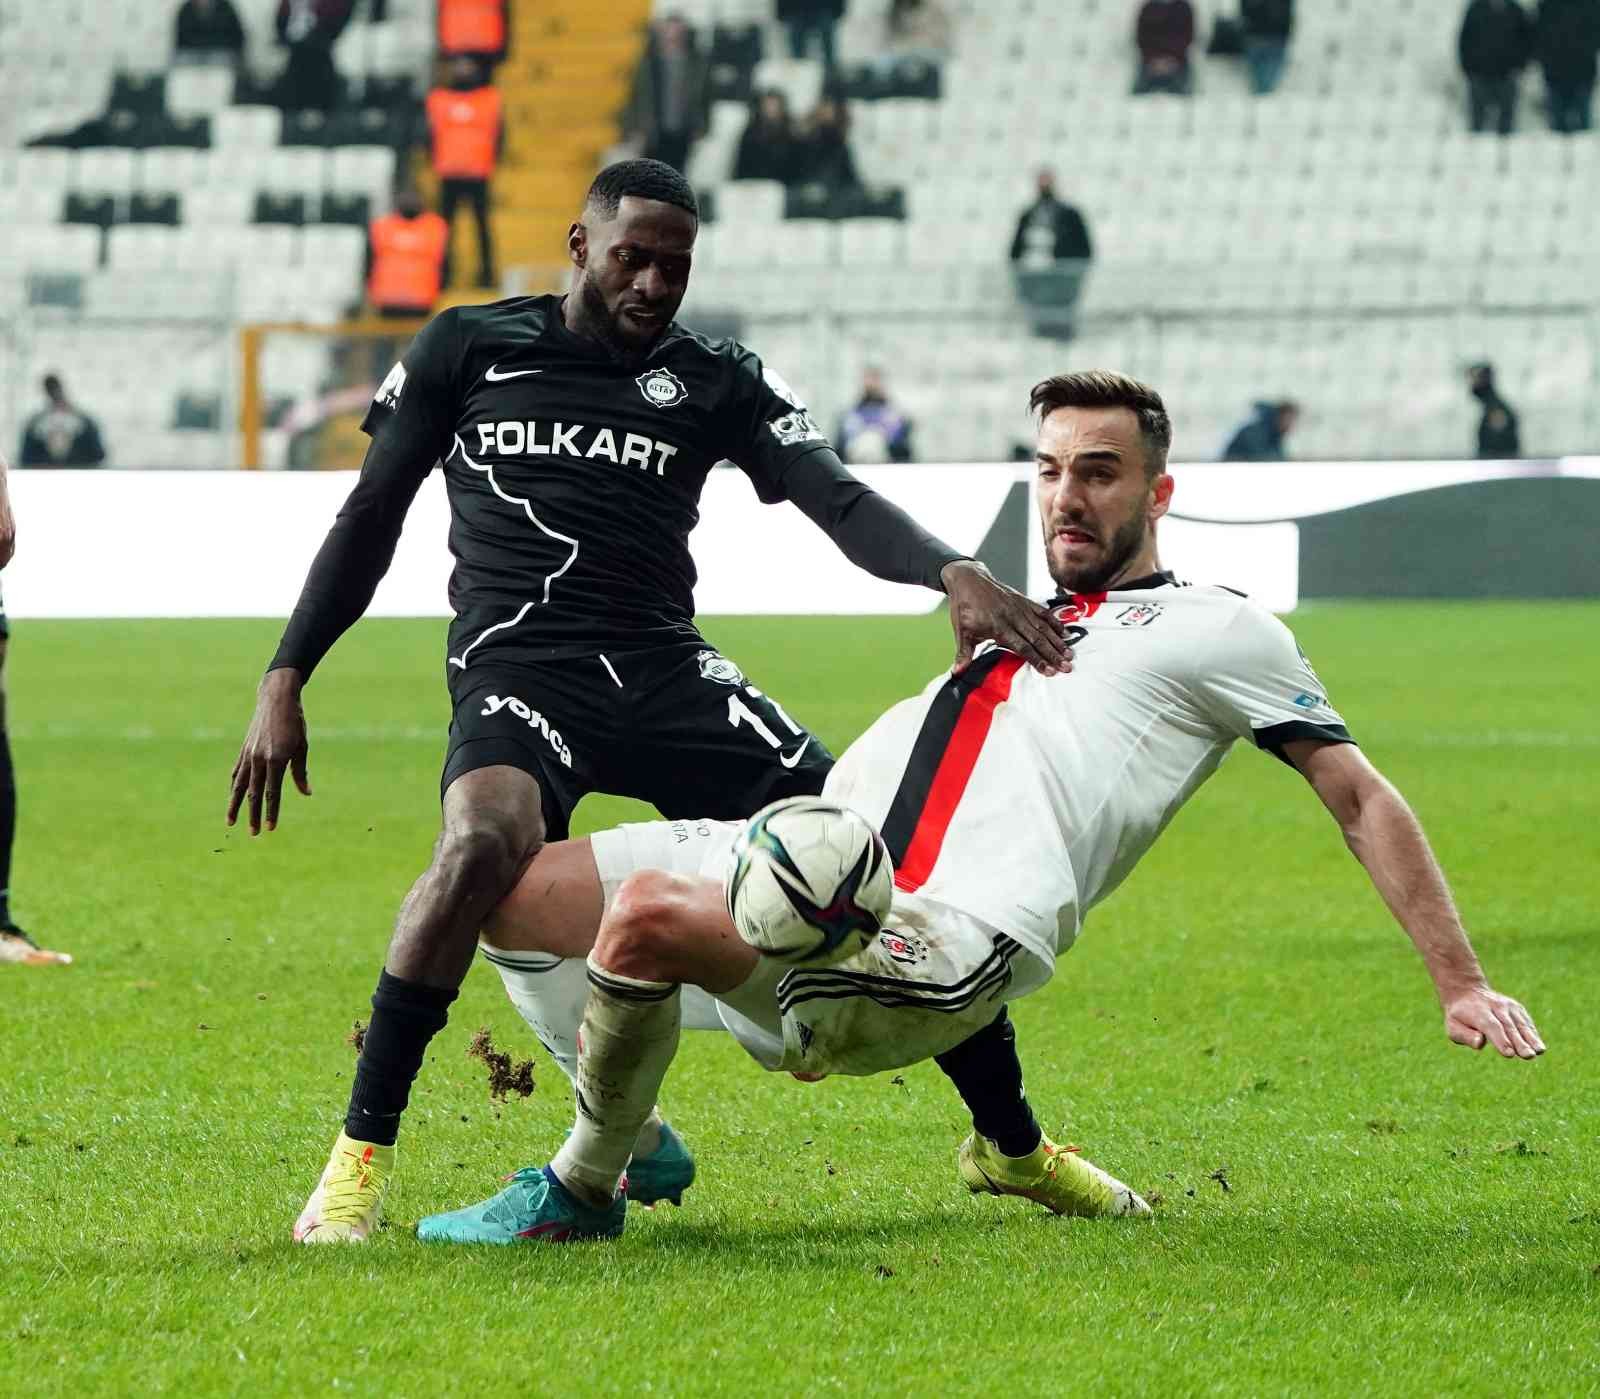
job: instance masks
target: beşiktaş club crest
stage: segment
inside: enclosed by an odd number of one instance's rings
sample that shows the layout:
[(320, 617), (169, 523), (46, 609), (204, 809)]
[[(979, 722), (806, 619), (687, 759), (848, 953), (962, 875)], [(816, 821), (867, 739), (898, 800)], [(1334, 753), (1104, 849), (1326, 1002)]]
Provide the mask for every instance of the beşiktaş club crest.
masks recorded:
[(743, 685), (745, 678), (737, 665), (714, 650), (707, 649), (699, 652), (696, 657), (700, 672), (703, 678), (731, 686)]
[(1149, 625), (1161, 615), (1163, 609), (1161, 604), (1152, 602), (1132, 605), (1117, 613), (1117, 620), (1120, 626), (1126, 627), (1145, 626)]
[(879, 933), (879, 946), (888, 957), (899, 964), (911, 966), (926, 960), (928, 953), (927, 945), (922, 939), (911, 934), (886, 929)]
[(659, 408), (669, 408), (682, 402), (686, 397), (686, 388), (677, 376), (665, 368), (657, 368), (642, 374), (636, 381), (646, 401)]

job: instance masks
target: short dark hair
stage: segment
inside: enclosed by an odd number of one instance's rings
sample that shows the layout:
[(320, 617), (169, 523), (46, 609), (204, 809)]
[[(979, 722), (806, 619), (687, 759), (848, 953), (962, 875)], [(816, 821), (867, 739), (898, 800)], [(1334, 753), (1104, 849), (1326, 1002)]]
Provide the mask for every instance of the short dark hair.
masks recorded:
[(617, 162), (601, 170), (590, 186), (585, 201), (585, 209), (592, 208), (606, 218), (616, 217), (623, 197), (632, 196), (669, 204), (685, 211), (699, 221), (699, 209), (695, 192), (685, 177), (671, 166), (661, 161), (640, 158)]
[(51, 372), (44, 375), (41, 386), (45, 394), (51, 398), (64, 397), (64, 388), (61, 378), (55, 373)]
[(1160, 394), (1152, 387), (1130, 377), (1113, 371), (1092, 370), (1053, 376), (1035, 384), (1030, 396), (1030, 410), (1042, 420), (1057, 409), (1072, 407), (1122, 407), (1130, 409), (1136, 416), (1145, 451), (1146, 474), (1152, 479), (1165, 470), (1172, 437), (1171, 420)]

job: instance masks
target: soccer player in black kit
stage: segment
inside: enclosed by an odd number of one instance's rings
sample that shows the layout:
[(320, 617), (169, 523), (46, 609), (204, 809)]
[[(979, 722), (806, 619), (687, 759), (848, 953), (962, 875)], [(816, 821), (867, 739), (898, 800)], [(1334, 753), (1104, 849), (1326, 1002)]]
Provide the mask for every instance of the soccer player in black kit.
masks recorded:
[[(363, 426), (373, 438), (359, 479), (319, 553), (258, 694), (255, 713), (233, 774), (227, 821), (246, 806), (252, 834), (275, 827), (285, 770), (308, 793), (301, 688), (335, 639), (363, 613), (392, 557), (407, 509), (425, 476), (442, 460), (451, 507), (452, 609), (445, 670), (454, 709), (441, 783), (442, 829), (430, 865), (403, 903), (376, 991), (343, 1130), (293, 1234), (302, 1242), (361, 1241), (376, 1227), (411, 1084), (471, 962), (480, 927), (545, 841), (565, 837), (572, 808), (590, 790), (639, 797), (668, 816), (743, 817), (778, 797), (819, 792), (832, 756), (695, 630), (688, 539), (705, 475), (724, 457), (746, 470), (763, 501), (791, 500), (826, 531), (850, 560), (878, 576), (947, 592), (961, 669), (979, 641), (992, 638), (1050, 674), (1071, 664), (1063, 637), (1050, 617), (849, 475), (792, 391), (742, 345), (695, 336), (672, 321), (686, 289), (699, 215), (693, 191), (678, 173), (655, 161), (626, 161), (600, 172), (569, 235), (570, 293), (450, 309), (429, 322), (379, 389)], [(1003, 1017), (950, 1055), (947, 1073), (994, 1135), (1029, 1130), (1010, 1026)], [(630, 1172), (630, 1199), (676, 1198), (693, 1178), (693, 1159), (657, 1117), (642, 1131)], [(572, 968), (552, 967), (551, 1020), (560, 1018), (558, 977)]]

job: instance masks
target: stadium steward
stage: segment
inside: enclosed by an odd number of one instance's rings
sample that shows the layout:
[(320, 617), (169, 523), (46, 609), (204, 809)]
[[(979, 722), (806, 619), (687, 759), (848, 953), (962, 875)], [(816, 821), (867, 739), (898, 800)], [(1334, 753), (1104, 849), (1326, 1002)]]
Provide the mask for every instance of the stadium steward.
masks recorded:
[(505, 132), (503, 104), (499, 90), (485, 80), (480, 64), (471, 57), (457, 57), (450, 66), (449, 84), (431, 91), (426, 102), (432, 167), (439, 180), (441, 217), (453, 233), (457, 209), (464, 204), (472, 213), (478, 233), (478, 288), (495, 286), (495, 259), (490, 217), (491, 181), (504, 146)]
[(419, 192), (408, 188), (397, 197), (394, 210), (373, 220), (369, 228), (367, 296), (374, 311), (381, 317), (414, 318), (429, 315), (442, 290), (449, 247), (450, 228), (439, 214), (427, 210)]
[(507, 0), (437, 0), (436, 27), (438, 51), (442, 57), (465, 56), (492, 63), (505, 56), (509, 36)]

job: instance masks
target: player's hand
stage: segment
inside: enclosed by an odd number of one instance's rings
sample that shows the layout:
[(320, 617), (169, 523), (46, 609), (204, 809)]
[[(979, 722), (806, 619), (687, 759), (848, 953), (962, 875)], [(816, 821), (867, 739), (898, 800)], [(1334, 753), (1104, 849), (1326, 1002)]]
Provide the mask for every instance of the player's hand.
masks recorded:
[(251, 836), (261, 833), (264, 805), (266, 830), (271, 831), (276, 827), (285, 770), (289, 770), (300, 793), (312, 796), (307, 773), (308, 742), (300, 694), (302, 679), (299, 672), (288, 668), (270, 671), (262, 680), (252, 721), (232, 774), (226, 823), (233, 827), (242, 804), (247, 802)]
[(1533, 1059), (1545, 1052), (1545, 1045), (1525, 1008), (1517, 1000), (1496, 992), (1485, 984), (1445, 998), (1443, 1005), (1447, 1033), (1454, 1043), (1476, 1050), (1490, 1043), (1505, 1058)]
[(983, 564), (973, 560), (957, 560), (945, 566), (940, 575), (950, 602), (950, 616), (956, 642), (956, 658), (951, 673), (960, 674), (971, 662), (976, 645), (988, 640), (1016, 653), (1045, 676), (1071, 671), (1073, 657), (1058, 620), (1046, 609), (995, 578)]

